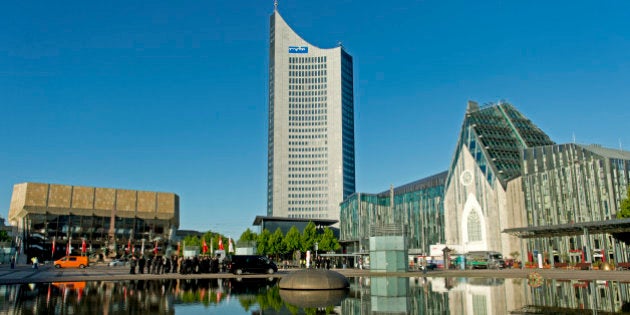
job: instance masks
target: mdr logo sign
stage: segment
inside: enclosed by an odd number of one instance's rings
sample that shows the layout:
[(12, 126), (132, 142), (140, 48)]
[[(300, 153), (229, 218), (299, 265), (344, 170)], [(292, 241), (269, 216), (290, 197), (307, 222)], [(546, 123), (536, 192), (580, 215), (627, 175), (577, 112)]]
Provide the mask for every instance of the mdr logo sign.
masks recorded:
[(289, 46), (288, 51), (291, 54), (307, 54), (308, 52), (308, 46)]

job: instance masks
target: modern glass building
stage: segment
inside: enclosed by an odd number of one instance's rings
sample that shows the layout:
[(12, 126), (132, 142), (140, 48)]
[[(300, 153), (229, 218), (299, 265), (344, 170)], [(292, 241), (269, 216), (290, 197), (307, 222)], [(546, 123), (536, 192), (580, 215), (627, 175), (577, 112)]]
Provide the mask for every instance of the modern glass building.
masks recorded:
[[(145, 247), (153, 249), (156, 241), (162, 250), (170, 243), (179, 225), (179, 198), (176, 194), (111, 188), (104, 188), (38, 183), (23, 183), (14, 185), (9, 214), (9, 223), (17, 227), (21, 240), (22, 251), (28, 258), (36, 256), (42, 261), (65, 256), (67, 247), (71, 247), (71, 253), (81, 253), (83, 240), (90, 249), (89, 253), (104, 253), (106, 248), (110, 249), (112, 254), (133, 251), (133, 247), (140, 249), (144, 239)], [(53, 253), (53, 241), (56, 247)]]
[(376, 194), (355, 193), (341, 203), (340, 240), (348, 253), (366, 252), (369, 247), (370, 230), (372, 226), (395, 225), (405, 225), (405, 232), (407, 240), (407, 247), (410, 254), (429, 254), (431, 244), (444, 243), (444, 212), (443, 207), (444, 185), (447, 173), (443, 172), (417, 181)]
[[(630, 152), (605, 148), (594, 145), (563, 144), (530, 148), (523, 151), (522, 183), (528, 227), (548, 227), (552, 231), (554, 226), (561, 227), (573, 225), (582, 225), (615, 220), (622, 199), (626, 198), (630, 177)], [(527, 244), (527, 253), (541, 253), (548, 262), (562, 262), (575, 263), (583, 261), (594, 262), (616, 260), (626, 261), (627, 244), (619, 241), (610, 233), (589, 233), (587, 229), (585, 233), (553, 233), (544, 237), (532, 238)], [(603, 224), (600, 229), (605, 228)]]
[(270, 18), (269, 85), (267, 215), (277, 217), (339, 220), (339, 203), (355, 191), (354, 105), (353, 58), (340, 46), (326, 49), (317, 47), (303, 39), (292, 30), (280, 15), (276, 8)]
[(459, 251), (497, 251), (506, 254), (521, 250), (521, 244), (518, 238), (501, 232), (507, 227), (521, 227), (526, 225), (521, 179), (521, 152), (525, 149), (554, 143), (547, 135), (522, 114), (513, 106), (507, 103), (490, 104), (480, 107), (477, 103), (470, 101), (468, 105), (446, 182), (444, 199), (445, 219), (449, 224), (444, 226), (446, 244), (454, 244), (459, 246)]
[(448, 246), (457, 253), (473, 251), (496, 251), (519, 260), (551, 265), (556, 262), (569, 264), (604, 261), (628, 261), (628, 246), (617, 233), (630, 232), (630, 219), (618, 220), (616, 215), (630, 185), (630, 152), (605, 148), (596, 145), (556, 144), (539, 128), (513, 106), (504, 102), (480, 106), (474, 102), (469, 102), (449, 171), (379, 194), (354, 193), (341, 204), (340, 241), (352, 252), (367, 252), (370, 227), (393, 224), (404, 224), (411, 254), (430, 253), (430, 245)]

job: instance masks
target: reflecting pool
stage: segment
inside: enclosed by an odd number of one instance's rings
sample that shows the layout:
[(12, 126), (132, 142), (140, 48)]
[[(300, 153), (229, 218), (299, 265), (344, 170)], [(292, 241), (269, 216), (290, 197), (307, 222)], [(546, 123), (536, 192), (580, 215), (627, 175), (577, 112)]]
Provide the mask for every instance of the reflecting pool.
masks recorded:
[(491, 314), (594, 314), (630, 312), (629, 284), (611, 281), (555, 280), (547, 279), (441, 278), (358, 277), (349, 279), (351, 284), (350, 290), (314, 291), (295, 291), (279, 290), (276, 278), (208, 279), (181, 279), (40, 283), (0, 286), (0, 314), (198, 314), (202, 313), (221, 314)]

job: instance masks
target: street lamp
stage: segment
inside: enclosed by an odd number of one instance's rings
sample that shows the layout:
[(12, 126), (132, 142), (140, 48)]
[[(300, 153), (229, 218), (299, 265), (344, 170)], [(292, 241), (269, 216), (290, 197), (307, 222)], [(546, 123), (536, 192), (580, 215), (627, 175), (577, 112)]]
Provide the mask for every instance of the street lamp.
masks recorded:
[(318, 242), (315, 242), (314, 245), (315, 250), (316, 254), (315, 256), (317, 260), (318, 255), (317, 250), (318, 252)]

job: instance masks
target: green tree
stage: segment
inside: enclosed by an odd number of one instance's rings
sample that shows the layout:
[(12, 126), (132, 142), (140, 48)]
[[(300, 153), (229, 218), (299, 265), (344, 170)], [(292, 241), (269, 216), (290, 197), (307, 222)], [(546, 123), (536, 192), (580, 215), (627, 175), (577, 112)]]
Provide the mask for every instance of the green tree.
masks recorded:
[(258, 236), (257, 241), (257, 252), (262, 255), (264, 255), (268, 253), (268, 241), (271, 236), (271, 234), (269, 230), (268, 229), (264, 229)]
[(330, 228), (326, 227), (324, 231), (319, 240), (318, 247), (320, 250), (324, 252), (329, 251), (335, 251), (339, 249), (341, 247), (338, 241), (335, 237), (333, 232)]
[(305, 252), (309, 250), (314, 250), (314, 243), (318, 241), (317, 231), (315, 225), (311, 220), (304, 229), (304, 230), (301, 236), (301, 248), (302, 252)]
[(256, 240), (258, 236), (257, 234), (253, 232), (248, 228), (248, 229), (243, 232), (240, 237), (238, 241), (238, 243), (245, 243), (249, 242), (256, 241)]
[(9, 236), (7, 231), (2, 230), (1, 232), (0, 230), (0, 242), (7, 242), (11, 241), (11, 237)]
[(200, 246), (201, 244), (201, 240), (195, 235), (189, 235), (184, 238), (183, 243), (182, 245), (189, 246)]
[(630, 218), (630, 188), (628, 188), (627, 194), (626, 198), (621, 201), (620, 208), (618, 212), (617, 213), (617, 218)]
[(295, 258), (295, 252), (299, 250), (300, 250), (301, 242), (301, 236), (299, 231), (294, 225), (287, 233), (284, 238), (283, 242), (287, 253), (291, 253), (293, 258), (294, 256)]
[(273, 234), (272, 234), (268, 240), (268, 253), (276, 258), (276, 261), (278, 261), (278, 257), (286, 253), (285, 246), (284, 248), (283, 240), (284, 236), (280, 228), (277, 228)]

